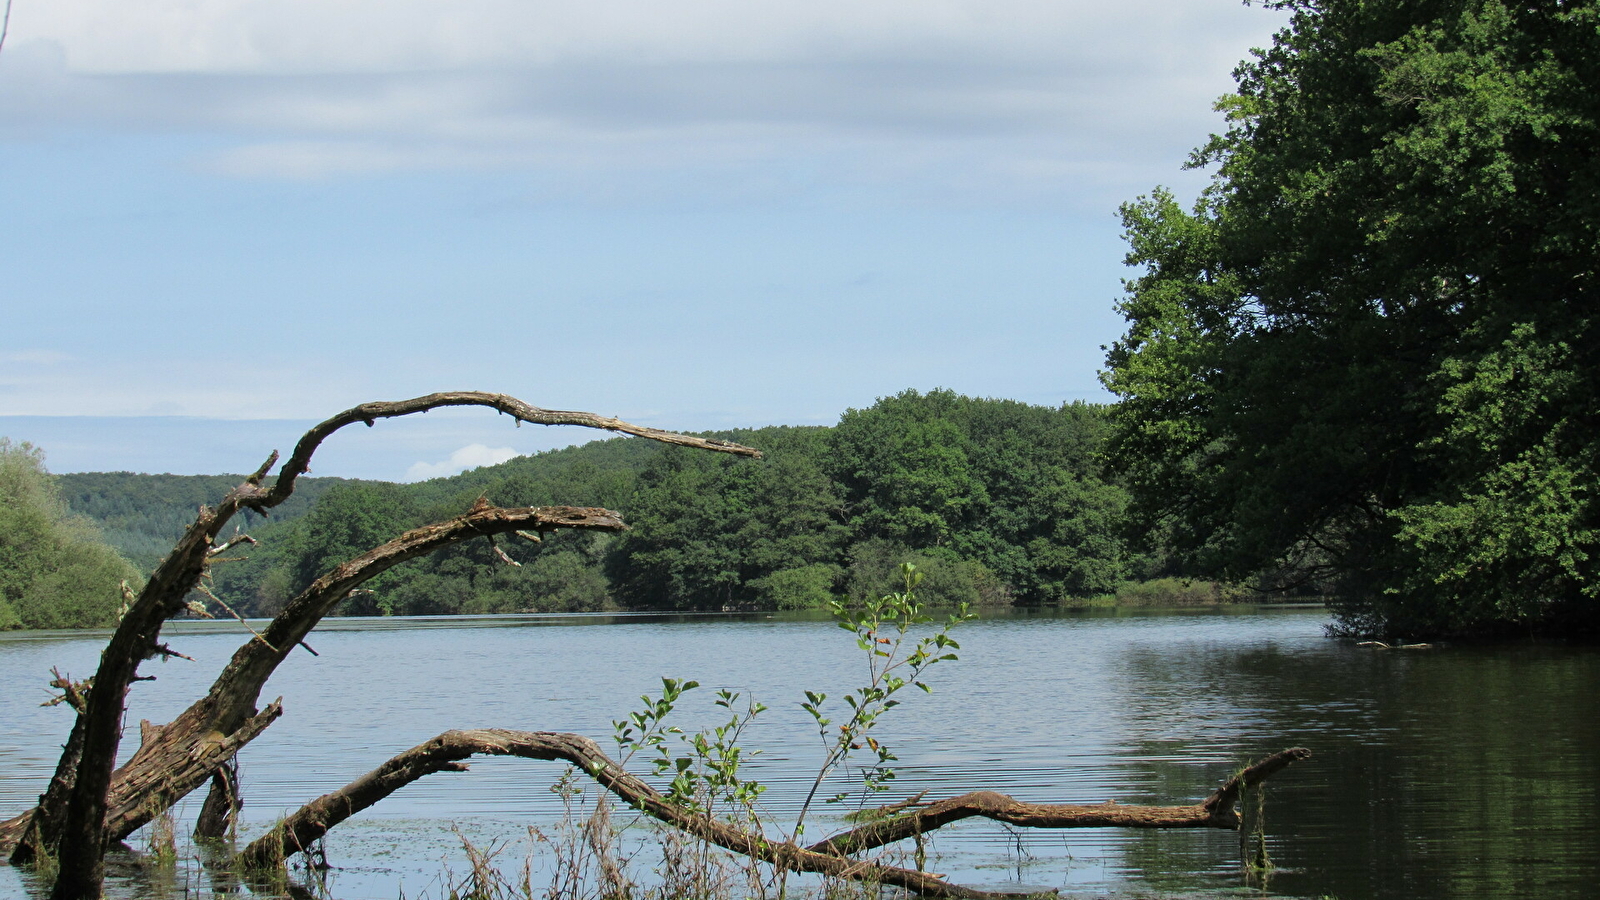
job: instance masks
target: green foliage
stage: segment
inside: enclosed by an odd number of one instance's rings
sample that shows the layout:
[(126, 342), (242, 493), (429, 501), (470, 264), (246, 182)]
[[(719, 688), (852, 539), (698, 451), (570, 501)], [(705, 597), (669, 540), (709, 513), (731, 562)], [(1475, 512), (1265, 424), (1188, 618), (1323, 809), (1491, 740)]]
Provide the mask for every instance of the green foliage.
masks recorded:
[(863, 542), (879, 540), (923, 553), (920, 563), (934, 576), (933, 557), (980, 563), (1019, 602), (1039, 603), (1106, 592), (1131, 575), (1140, 562), (1128, 554), (1118, 532), (1126, 498), (1124, 490), (1101, 477), (1099, 453), (1109, 426), (1104, 408), (1078, 403), (1052, 409), (1003, 400), (973, 399), (943, 390), (922, 394), (911, 390), (882, 400), (869, 410), (848, 410), (830, 436), (827, 464), (842, 485), (857, 558)]
[(77, 628), (112, 625), (122, 600), (120, 585), (125, 581), (135, 590), (141, 581), (132, 566), (101, 540), (95, 527), (87, 520), (72, 516), (61, 500), (58, 487), (45, 468), (41, 451), (27, 443), (13, 444), (8, 438), (0, 438), (0, 628)]
[(1129, 582), (1119, 586), (1114, 595), (1115, 605), (1122, 607), (1170, 608), (1209, 606), (1244, 600), (1246, 593), (1241, 587), (1208, 581), (1168, 577), (1141, 582)]
[[(396, 537), (419, 522), (407, 495), (398, 485), (358, 482), (338, 485), (327, 491), (312, 510), (300, 522), (296, 534), (303, 547), (296, 559), (292, 571), (296, 586), (301, 589), (333, 566), (346, 562)], [(379, 590), (383, 575), (367, 584), (375, 590)]]
[(751, 586), (766, 606), (781, 610), (804, 609), (823, 609), (836, 596), (835, 589), (844, 572), (839, 566), (827, 563), (816, 563), (810, 565), (780, 570), (751, 582)]
[(614, 739), (623, 755), (623, 766), (641, 750), (650, 753), (654, 776), (671, 778), (664, 795), (672, 802), (689, 811), (713, 817), (726, 816), (740, 823), (760, 823), (757, 802), (767, 786), (740, 777), (739, 770), (746, 757), (758, 755), (760, 750), (748, 751), (738, 743), (745, 728), (768, 708), (752, 699), (739, 709), (740, 693), (719, 689), (715, 705), (729, 715), (727, 722), (691, 735), (665, 721), (683, 695), (699, 686), (699, 682), (665, 678), (659, 699), (642, 696), (643, 709), (630, 713), (626, 720), (613, 721)]
[[(827, 694), (808, 691), (801, 707), (813, 718), (826, 754), (798, 815), (792, 834), (798, 839), (803, 834), (805, 818), (820, 788), (834, 769), (846, 764), (854, 753), (866, 749), (872, 754), (872, 762), (862, 767), (863, 803), (868, 795), (886, 790), (896, 774), (892, 764), (898, 758), (871, 734), (881, 716), (902, 702), (895, 696), (907, 686), (931, 693), (931, 688), (923, 679), (925, 672), (936, 663), (956, 660), (959, 645), (948, 631), (973, 617), (964, 604), (957, 607), (938, 630), (914, 639), (912, 632), (934, 622), (925, 614), (915, 591), (924, 578), (914, 564), (906, 563), (899, 568), (903, 589), (868, 600), (859, 607), (836, 600), (830, 606), (837, 626), (855, 635), (857, 646), (867, 657), (869, 665), (868, 683), (844, 695), (847, 717), (836, 725), (825, 709)], [(827, 798), (827, 802), (842, 802), (852, 797), (848, 791)]]
[[(1100, 474), (1099, 452), (1110, 424), (1104, 408), (1078, 403), (1055, 408), (960, 396), (950, 391), (906, 392), (845, 414), (838, 427), (773, 427), (715, 435), (761, 448), (765, 459), (750, 460), (625, 439), (598, 441), (413, 485), (318, 479), (313, 503), (246, 527), (259, 544), (213, 566), (214, 590), (232, 607), (246, 614), (272, 615), (317, 576), (416, 525), (459, 515), (481, 496), (500, 506), (597, 505), (622, 511), (631, 527), (620, 537), (558, 533), (535, 545), (508, 538), (498, 545), (521, 565), (505, 566), (487, 541), (469, 541), (388, 571), (340, 606), (340, 614), (432, 614), (602, 610), (618, 607), (696, 609), (820, 609), (843, 595), (861, 599), (895, 588), (898, 563), (911, 560), (926, 574), (921, 595), (931, 605), (1045, 603), (1106, 593), (1144, 568), (1118, 534), (1127, 494)], [(165, 552), (201, 502), (213, 502), (239, 480), (231, 477), (137, 476), (115, 473), (76, 477), (76, 502)], [(149, 506), (138, 505), (139, 491), (150, 492)]]
[(1347, 598), (1339, 614), (1349, 629), (1411, 635), (1596, 625), (1596, 409), (1595, 260), (1600, 257), (1600, 96), (1591, 89), (1600, 73), (1600, 4), (1319, 0), (1278, 4), (1294, 12), (1290, 28), (1237, 72), (1239, 92), (1220, 101), (1231, 126), (1195, 154), (1194, 165), (1216, 165), (1216, 180), (1189, 212), (1163, 191), (1123, 208), (1132, 264), (1143, 268), (1120, 305), (1130, 328), (1109, 351), (1106, 385), (1122, 397), (1112, 448), (1145, 534), (1170, 541), (1171, 562), (1186, 572), (1334, 586)]
[(1009, 590), (980, 562), (960, 558), (951, 551), (918, 553), (901, 544), (881, 539), (868, 539), (851, 548), (852, 558), (847, 577), (846, 595), (852, 601), (861, 605), (902, 585), (901, 565), (907, 561), (916, 566), (919, 576), (918, 596), (928, 605), (938, 607), (953, 607), (961, 605), (997, 605), (1010, 602)]
[(621, 601), (630, 607), (717, 608), (755, 605), (774, 584), (765, 580), (781, 571), (835, 563), (848, 533), (837, 515), (842, 503), (838, 488), (820, 467), (823, 445), (819, 429), (775, 428), (726, 434), (726, 438), (762, 448), (766, 458), (753, 460), (666, 447), (640, 475), (635, 492), (624, 507), (630, 526), (608, 557), (608, 569)]
[[(71, 473), (56, 476), (62, 498), (71, 510), (98, 523), (106, 541), (146, 572), (152, 570), (194, 520), (200, 505), (211, 505), (244, 480), (244, 475), (189, 476), (112, 472), (108, 473)], [(308, 512), (324, 492), (345, 479), (305, 477), (298, 480), (294, 494), (272, 511), (271, 522), (286, 522)], [(253, 511), (242, 510), (238, 520), (248, 532), (258, 530), (265, 520)]]
[[(923, 576), (913, 564), (902, 564), (898, 571), (903, 588), (857, 605), (834, 599), (828, 606), (838, 627), (851, 632), (868, 662), (869, 682), (843, 695), (843, 720), (835, 723), (826, 694), (807, 690), (801, 706), (813, 719), (823, 746), (823, 758), (789, 835), (797, 843), (804, 832), (806, 818), (820, 790), (832, 772), (849, 764), (854, 755), (867, 752), (871, 761), (861, 766), (861, 791), (836, 793), (825, 802), (841, 802), (855, 797), (859, 805), (894, 781), (896, 756), (871, 733), (883, 715), (903, 702), (896, 696), (908, 686), (931, 692), (923, 677), (932, 665), (957, 659), (958, 644), (949, 630), (972, 617), (965, 607), (959, 608), (938, 627), (928, 630), (934, 619), (925, 614), (915, 592)], [(741, 706), (738, 692), (719, 690), (715, 704), (730, 717), (723, 723), (691, 735), (667, 721), (685, 694), (699, 687), (698, 681), (663, 678), (660, 697), (641, 696), (643, 707), (612, 723), (623, 766), (642, 752), (650, 758), (655, 777), (670, 779), (664, 794), (674, 803), (691, 811), (761, 828), (762, 820), (758, 804), (766, 786), (740, 776), (741, 763), (760, 752), (745, 749), (739, 742), (749, 724), (767, 708), (752, 699)]]

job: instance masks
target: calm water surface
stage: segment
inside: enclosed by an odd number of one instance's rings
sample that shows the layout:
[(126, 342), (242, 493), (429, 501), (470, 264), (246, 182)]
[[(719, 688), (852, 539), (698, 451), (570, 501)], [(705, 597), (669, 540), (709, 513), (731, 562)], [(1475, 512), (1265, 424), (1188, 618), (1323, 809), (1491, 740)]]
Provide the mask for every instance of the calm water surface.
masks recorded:
[[(1247, 888), (1239, 873), (1238, 837), (1227, 831), (1019, 833), (989, 822), (965, 822), (940, 833), (929, 865), (962, 883), (993, 888), (1061, 888), (1066, 896), (1255, 896), (1365, 898), (1580, 898), (1600, 895), (1600, 651), (1564, 647), (1458, 648), (1395, 652), (1352, 647), (1323, 638), (1321, 613), (1276, 611), (1247, 614), (1008, 616), (962, 626), (962, 659), (930, 673), (936, 691), (892, 711), (880, 734), (902, 761), (891, 800), (927, 788), (934, 797), (987, 787), (1039, 802), (1191, 803), (1205, 796), (1239, 764), (1290, 746), (1310, 746), (1317, 756), (1270, 781), (1266, 815), (1269, 849), (1278, 868), (1264, 890)], [(745, 745), (763, 750), (749, 765), (776, 816), (792, 815), (822, 754), (815, 730), (797, 704), (805, 688), (841, 697), (866, 671), (848, 635), (828, 623), (761, 617), (516, 619), (331, 621), (309, 639), (321, 656), (297, 652), (270, 683), (265, 696), (283, 695), (287, 714), (241, 755), (247, 839), (314, 795), (342, 786), (391, 755), (450, 728), (491, 727), (579, 732), (610, 744), (611, 726), (667, 676), (695, 678), (704, 685), (681, 705), (679, 724), (690, 730), (721, 721), (711, 703), (716, 688), (735, 689), (772, 707), (748, 730)], [(527, 826), (550, 826), (561, 810), (549, 787), (561, 770), (556, 764), (495, 758), (412, 785), (335, 831), (328, 845), (331, 896), (351, 900), (442, 895), (448, 875), (467, 868), (455, 829), (479, 842), (507, 842), (501, 860), (516, 869), (528, 853)], [(0, 635), (0, 817), (23, 810), (42, 789), (71, 721), (63, 708), (40, 708), (52, 665), (79, 677), (92, 671), (104, 636), (38, 632)], [(134, 686), (130, 720), (168, 721), (208, 683), (241, 639), (235, 629), (209, 625), (169, 628), (173, 646), (196, 660), (146, 664), (158, 680)], [(123, 869), (115, 896), (150, 897), (158, 878)], [(0, 866), (0, 897), (30, 897), (24, 873)], [(177, 888), (204, 889), (204, 875), (182, 869)], [(814, 836), (839, 825), (825, 818), (809, 830)]]

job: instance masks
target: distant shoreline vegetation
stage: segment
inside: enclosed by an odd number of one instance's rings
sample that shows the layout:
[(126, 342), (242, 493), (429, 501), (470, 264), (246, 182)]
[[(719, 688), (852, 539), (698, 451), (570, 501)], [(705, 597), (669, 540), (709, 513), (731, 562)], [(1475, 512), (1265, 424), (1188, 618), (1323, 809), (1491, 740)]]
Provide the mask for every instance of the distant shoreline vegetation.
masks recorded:
[[(1100, 454), (1110, 425), (1107, 407), (1077, 402), (1054, 408), (939, 392), (905, 391), (862, 410), (849, 409), (833, 427), (771, 427), (714, 434), (764, 450), (764, 460), (728, 459), (625, 438), (592, 442), (412, 485), (309, 477), (270, 521), (251, 516), (245, 528), (261, 543), (215, 565), (213, 589), (241, 615), (270, 616), (321, 572), (416, 525), (461, 513), (481, 496), (501, 506), (600, 505), (623, 513), (631, 529), (621, 536), (568, 533), (548, 536), (541, 542), (471, 542), (392, 569), (342, 603), (341, 615), (432, 615), (631, 610), (820, 609), (833, 597), (862, 597), (885, 589), (900, 562), (912, 561), (927, 575), (921, 591), (931, 604), (1182, 607), (1256, 601), (1243, 590), (1188, 579), (1164, 567), (1160, 552), (1136, 552), (1124, 532), (1125, 490), (1104, 474)], [(243, 477), (87, 473), (54, 476), (67, 506), (98, 523), (107, 541), (148, 572), (203, 503), (213, 502)]]

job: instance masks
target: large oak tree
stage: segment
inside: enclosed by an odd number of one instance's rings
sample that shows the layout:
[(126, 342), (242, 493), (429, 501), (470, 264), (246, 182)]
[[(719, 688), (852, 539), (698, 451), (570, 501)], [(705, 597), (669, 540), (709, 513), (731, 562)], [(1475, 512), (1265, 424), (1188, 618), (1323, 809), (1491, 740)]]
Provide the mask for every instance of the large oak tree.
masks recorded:
[(1215, 166), (1215, 181), (1189, 211), (1164, 191), (1124, 207), (1133, 264), (1144, 267), (1121, 304), (1130, 329), (1110, 350), (1105, 383), (1123, 398), (1114, 446), (1149, 532), (1167, 537), (1191, 570), (1233, 577), (1321, 580), (1345, 597), (1338, 614), (1351, 630), (1410, 636), (1597, 624), (1598, 335), (1594, 334), (1600, 207), (1600, 4), (1591, 0), (1292, 0), (1269, 5), (1292, 12), (1291, 24), (1236, 72), (1239, 91), (1219, 102), (1231, 126), (1194, 154), (1193, 166)]

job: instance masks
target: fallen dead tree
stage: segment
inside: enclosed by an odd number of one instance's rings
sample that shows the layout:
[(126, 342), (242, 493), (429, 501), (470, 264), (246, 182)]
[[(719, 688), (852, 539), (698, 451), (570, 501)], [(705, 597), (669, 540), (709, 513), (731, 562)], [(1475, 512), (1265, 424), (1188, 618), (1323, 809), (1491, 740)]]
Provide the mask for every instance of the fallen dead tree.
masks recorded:
[(902, 811), (807, 847), (780, 841), (683, 808), (611, 759), (590, 739), (576, 734), (485, 729), (446, 732), (397, 756), (343, 788), (309, 802), (239, 854), (246, 868), (258, 870), (279, 866), (288, 857), (310, 848), (334, 827), (406, 785), (433, 773), (467, 771), (463, 760), (475, 755), (500, 755), (570, 763), (636, 811), (724, 849), (787, 870), (903, 887), (927, 898), (1016, 898), (1029, 895), (981, 891), (954, 885), (933, 874), (851, 856), (920, 835), (965, 818), (981, 817), (1021, 827), (1051, 829), (1117, 827), (1152, 828), (1238, 828), (1239, 819), (1234, 807), (1242, 790), (1255, 786), (1282, 768), (1311, 756), (1309, 749), (1294, 748), (1272, 755), (1236, 775), (1204, 801), (1193, 806), (1155, 807), (1106, 803), (1091, 805), (1045, 805), (1026, 803), (996, 792), (978, 791)]
[[(0, 824), (0, 852), (16, 865), (47, 857), (59, 867), (51, 900), (98, 900), (104, 876), (104, 852), (207, 782), (212, 786), (196, 833), (216, 837), (239, 800), (233, 764), (236, 754), (284, 713), (278, 700), (259, 708), (260, 692), (273, 672), (305, 639), (322, 618), (355, 589), (393, 566), (462, 541), (511, 534), (537, 540), (540, 533), (567, 528), (615, 531), (625, 528), (619, 515), (609, 510), (577, 507), (500, 508), (482, 499), (458, 517), (416, 528), (323, 574), (289, 602), (272, 622), (238, 649), (204, 696), (167, 725), (142, 724), (140, 747), (122, 767), (115, 767), (127, 692), (144, 660), (178, 654), (159, 641), (162, 623), (184, 612), (217, 552), (240, 538), (218, 541), (223, 528), (242, 508), (264, 514), (288, 497), (321, 442), (342, 427), (452, 406), (486, 406), (527, 423), (587, 426), (707, 450), (759, 457), (759, 452), (741, 445), (645, 428), (588, 413), (542, 410), (505, 395), (457, 391), (351, 408), (307, 432), (269, 486), (276, 453), (212, 509), (204, 508), (123, 615), (92, 680), (55, 682), (78, 715), (51, 782), (37, 807)], [(952, 885), (928, 873), (860, 859), (855, 856), (974, 815), (1025, 827), (1239, 827), (1234, 807), (1240, 791), (1310, 753), (1302, 749), (1285, 750), (1247, 769), (1199, 805), (1183, 807), (1033, 805), (986, 790), (914, 807), (810, 846), (772, 840), (673, 801), (630, 773), (586, 738), (556, 732), (452, 731), (402, 754), (345, 788), (313, 801), (238, 855), (247, 867), (278, 866), (342, 821), (408, 783), (437, 771), (461, 771), (471, 755), (510, 755), (572, 763), (625, 803), (672, 828), (780, 870), (893, 884), (929, 897), (1004, 897)]]

